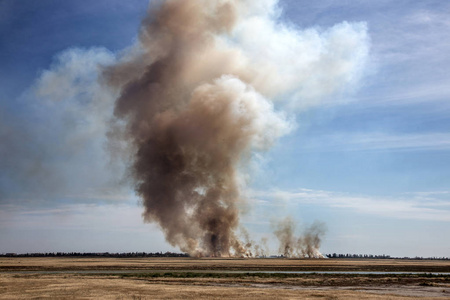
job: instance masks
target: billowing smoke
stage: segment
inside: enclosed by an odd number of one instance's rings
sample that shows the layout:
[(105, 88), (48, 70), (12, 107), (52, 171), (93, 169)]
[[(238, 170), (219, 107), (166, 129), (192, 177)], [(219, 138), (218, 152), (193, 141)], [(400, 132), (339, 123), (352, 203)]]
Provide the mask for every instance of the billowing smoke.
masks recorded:
[[(301, 31), (284, 24), (279, 20), (280, 10), (275, 0), (165, 0), (152, 5), (141, 26), (138, 45), (126, 53), (120, 61), (103, 72), (104, 79), (119, 95), (115, 103), (113, 123), (109, 135), (114, 144), (122, 143), (130, 162), (129, 170), (136, 192), (142, 199), (145, 221), (159, 224), (168, 242), (193, 255), (230, 256), (249, 255), (250, 240), (241, 242), (236, 233), (239, 226), (239, 209), (242, 201), (241, 191), (247, 183), (246, 166), (255, 152), (269, 149), (277, 140), (295, 127), (292, 116), (285, 113), (286, 109), (303, 109), (342, 94), (357, 81), (367, 56), (368, 42), (365, 25), (344, 23), (324, 31), (310, 29)], [(313, 256), (319, 245), (319, 233), (312, 229), (310, 235), (305, 235), (301, 243), (307, 244), (304, 255)], [(258, 246), (256, 252), (262, 253), (264, 247)]]
[(321, 242), (321, 239), (325, 233), (325, 224), (317, 221), (304, 229), (303, 233), (299, 236), (295, 235), (296, 225), (293, 219), (289, 217), (275, 224), (275, 228), (274, 233), (278, 240), (280, 245), (279, 248), (279, 253), (286, 257), (309, 258), (322, 258), (323, 256), (319, 250)]

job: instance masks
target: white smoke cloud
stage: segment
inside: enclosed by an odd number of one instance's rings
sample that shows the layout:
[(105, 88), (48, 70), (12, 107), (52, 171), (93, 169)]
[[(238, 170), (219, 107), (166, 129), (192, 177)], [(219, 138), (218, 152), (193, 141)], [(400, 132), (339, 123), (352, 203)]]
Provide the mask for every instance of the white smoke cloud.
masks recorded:
[[(247, 119), (251, 121), (241, 130), (248, 133), (244, 135), (252, 136), (251, 147), (256, 150), (265, 150), (272, 146), (275, 141), (280, 137), (291, 131), (293, 125), (286, 117), (284, 113), (275, 111), (272, 103), (254, 90), (253, 86), (249, 86), (237, 78), (229, 76), (224, 76), (214, 81), (215, 88), (211, 85), (207, 84), (200, 86), (194, 92), (194, 96), (196, 92), (201, 94), (205, 92), (205, 89), (219, 89), (214, 93), (223, 94), (227, 93), (233, 104), (231, 109), (236, 120), (243, 119)], [(210, 104), (206, 104), (213, 106), (215, 100), (213, 97)]]
[(304, 29), (295, 28), (294, 25), (280, 22), (276, 1), (268, 1), (272, 4), (265, 7), (269, 8), (263, 11), (255, 10), (253, 14), (243, 17), (234, 30), (231, 40), (248, 60), (247, 68), (254, 71), (254, 77), (251, 82), (256, 89), (270, 98), (289, 103), (290, 108), (304, 109), (316, 105), (332, 97), (338, 97), (340, 94), (354, 90), (358, 85), (363, 74), (368, 60), (370, 41), (365, 23), (352, 23), (344, 22), (324, 30), (314, 28)]

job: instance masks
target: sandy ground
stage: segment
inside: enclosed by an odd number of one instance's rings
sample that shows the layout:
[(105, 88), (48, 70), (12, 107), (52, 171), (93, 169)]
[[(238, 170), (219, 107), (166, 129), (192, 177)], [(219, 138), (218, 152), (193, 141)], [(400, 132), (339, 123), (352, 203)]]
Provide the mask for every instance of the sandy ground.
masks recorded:
[[(283, 275), (271, 274), (267, 275), (229, 274), (229, 270), (251, 271), (266, 270), (275, 271), (324, 271), (396, 271), (419, 272), (450, 272), (450, 262), (444, 261), (362, 260), (301, 260), (279, 259), (200, 259), (178, 258), (140, 258), (134, 259), (112, 258), (0, 258), (0, 299), (223, 299), (227, 298), (236, 299), (450, 299), (450, 276), (431, 275), (377, 274), (309, 274)], [(96, 274), (89, 272), (82, 274), (70, 273), (79, 270), (97, 271), (102, 270), (111, 274)], [(128, 270), (142, 270), (146, 273), (122, 273)], [(58, 270), (58, 274), (44, 273)], [(155, 270), (173, 270), (159, 273)], [(122, 270), (120, 274), (114, 274), (118, 270)], [(204, 273), (209, 270), (214, 272)]]

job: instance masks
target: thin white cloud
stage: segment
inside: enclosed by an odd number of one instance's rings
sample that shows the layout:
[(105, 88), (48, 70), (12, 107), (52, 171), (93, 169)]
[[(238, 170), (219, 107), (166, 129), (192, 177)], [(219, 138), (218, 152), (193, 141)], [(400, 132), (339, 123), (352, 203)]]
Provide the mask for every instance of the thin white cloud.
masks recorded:
[(248, 194), (255, 198), (272, 199), (271, 203), (276, 203), (275, 199), (283, 199), (289, 205), (304, 204), (346, 209), (360, 213), (392, 218), (399, 219), (429, 220), (436, 221), (450, 222), (450, 196), (446, 200), (440, 199), (435, 199), (430, 196), (426, 198), (415, 195), (411, 195), (408, 197), (382, 197), (354, 195), (329, 191), (304, 189), (299, 189), (295, 191), (285, 191), (281, 190), (267, 191), (252, 191)]
[(82, 204), (62, 204), (55, 208), (31, 208), (21, 205), (0, 205), (0, 233), (2, 237), (2, 243), (0, 243), (0, 253), (14, 252), (18, 253), (41, 252), (121, 252), (127, 252), (144, 251), (148, 252), (165, 251), (179, 251), (165, 242), (161, 231), (154, 225), (142, 222), (142, 208), (137, 205), (118, 204), (114, 205)]
[(413, 14), (409, 15), (405, 18), (408, 23), (415, 25), (430, 25), (439, 26), (450, 27), (450, 21), (448, 17), (448, 12), (441, 12), (429, 10), (418, 10), (420, 11), (415, 11)]
[(377, 42), (374, 46), (382, 57), (389, 58), (389, 63), (396, 63), (408, 61), (412, 61), (417, 58), (426, 59), (435, 59), (435, 57), (427, 57), (431, 53), (437, 54), (439, 58), (446, 56), (440, 51), (450, 46), (445, 38), (450, 27), (450, 22), (444, 8), (441, 7), (442, 12), (437, 9), (414, 9), (402, 14), (391, 15), (387, 12), (388, 17), (383, 19), (378, 18), (379, 32), (375, 32)]
[(95, 200), (114, 203), (115, 202), (126, 202), (132, 200), (137, 201), (137, 197), (132, 193), (128, 194), (118, 193), (100, 193), (97, 191), (93, 191), (95, 192), (89, 192), (74, 194), (70, 194), (66, 196), (66, 198), (74, 200)]
[(118, 204), (118, 205), (78, 204), (69, 204), (65, 205), (61, 205), (56, 208), (31, 208), (18, 205), (4, 205), (0, 206), (0, 224), (4, 230), (10, 227), (22, 229), (54, 229), (57, 223), (58, 230), (79, 230), (83, 229), (87, 230), (91, 229), (100, 230), (135, 231), (147, 231), (149, 227), (142, 222), (142, 209), (137, 205)]
[(349, 133), (347, 134), (342, 134), (326, 135), (314, 138), (302, 147), (302, 152), (319, 151), (324, 152), (347, 151), (412, 151), (435, 150), (450, 150), (450, 133), (444, 133), (410, 134), (399, 134), (373, 133)]
[(450, 102), (450, 81), (443, 80), (439, 82), (425, 83), (421, 85), (408, 86), (407, 88), (402, 88), (395, 91), (386, 92), (381, 95), (366, 95), (362, 97), (358, 97), (357, 101), (364, 101), (366, 110), (374, 107), (385, 106), (399, 106), (419, 104), (424, 103), (428, 104), (439, 103), (441, 109), (446, 107), (442, 107), (442, 104)]

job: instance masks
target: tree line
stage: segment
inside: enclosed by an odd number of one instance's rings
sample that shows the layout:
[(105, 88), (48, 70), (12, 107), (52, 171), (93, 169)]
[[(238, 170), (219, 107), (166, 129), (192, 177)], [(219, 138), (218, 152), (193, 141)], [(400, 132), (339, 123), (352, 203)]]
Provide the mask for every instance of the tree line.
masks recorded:
[(8, 253), (0, 254), (0, 257), (116, 257), (120, 258), (133, 257), (189, 257), (188, 253), (158, 252), (151, 253), (143, 252), (134, 252), (120, 253), (98, 252), (48, 252), (44, 253), (23, 253), (19, 254), (15, 253)]
[(381, 254), (383, 255), (362, 254), (339, 254), (333, 253), (331, 254), (324, 254), (325, 257), (335, 259), (400, 259), (421, 260), (449, 260), (449, 257), (422, 257), (418, 256), (412, 257), (392, 257), (389, 255)]
[[(47, 252), (45, 253), (0, 253), (0, 257), (113, 257), (117, 258), (138, 257), (189, 257), (189, 254), (185, 253), (165, 252), (127, 252), (121, 253), (99, 252)], [(393, 257), (384, 254), (380, 255), (364, 254), (341, 254), (334, 253), (330, 254), (324, 254), (325, 258), (336, 259), (397, 259), (420, 260), (450, 260), (450, 257), (418, 257), (420, 256), (412, 257)], [(281, 258), (283, 256), (275, 256)]]

